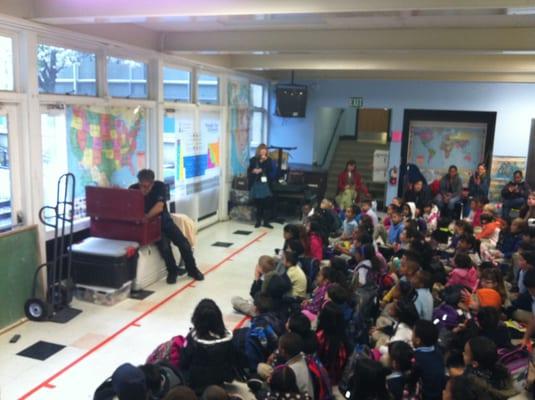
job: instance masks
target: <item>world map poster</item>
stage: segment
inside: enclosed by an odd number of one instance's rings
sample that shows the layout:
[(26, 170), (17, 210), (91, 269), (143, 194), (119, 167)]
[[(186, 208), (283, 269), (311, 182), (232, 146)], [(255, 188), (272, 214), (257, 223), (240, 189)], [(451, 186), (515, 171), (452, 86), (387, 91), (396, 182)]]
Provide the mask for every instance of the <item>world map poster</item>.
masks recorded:
[(249, 85), (245, 82), (233, 81), (229, 81), (228, 88), (228, 94), (229, 116), (228, 121), (229, 125), (230, 145), (230, 172), (231, 176), (235, 176), (245, 174), (248, 166), (249, 154), (250, 107), (249, 100)]
[(143, 108), (119, 108), (101, 107), (67, 106), (66, 111), (67, 143), (67, 155), (69, 171), (73, 172), (77, 178), (76, 187), (76, 197), (85, 197), (85, 186), (90, 185), (127, 187), (136, 181), (136, 174), (139, 169), (146, 167), (146, 121)]
[(486, 136), (486, 124), (425, 121), (410, 121), (407, 162), (415, 164), (419, 167), (429, 183), (436, 179), (439, 179), (446, 174), (450, 165), (456, 165), (464, 185), (468, 184), (469, 177), (475, 170), (478, 163), (483, 161)]

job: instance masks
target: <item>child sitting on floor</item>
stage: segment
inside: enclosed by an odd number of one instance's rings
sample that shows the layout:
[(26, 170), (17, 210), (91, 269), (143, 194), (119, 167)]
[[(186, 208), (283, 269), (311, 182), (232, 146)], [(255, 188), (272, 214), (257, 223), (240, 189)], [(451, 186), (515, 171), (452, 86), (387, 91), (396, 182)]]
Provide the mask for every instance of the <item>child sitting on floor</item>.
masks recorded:
[(471, 290), (473, 290), (476, 288), (478, 277), (477, 269), (473, 266), (472, 261), (468, 255), (464, 254), (457, 254), (454, 259), (453, 268), (451, 272), (446, 286), (461, 285), (466, 287)]

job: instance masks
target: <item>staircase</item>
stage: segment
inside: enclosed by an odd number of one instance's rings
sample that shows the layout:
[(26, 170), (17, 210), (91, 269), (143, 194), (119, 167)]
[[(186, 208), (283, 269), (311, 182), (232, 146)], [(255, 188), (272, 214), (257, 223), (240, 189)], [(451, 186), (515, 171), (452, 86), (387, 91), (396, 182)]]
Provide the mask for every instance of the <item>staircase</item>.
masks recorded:
[(375, 150), (388, 150), (388, 144), (384, 144), (375, 142), (363, 141), (340, 139), (328, 170), (326, 198), (333, 199), (336, 194), (337, 186), (337, 179), (339, 174), (345, 167), (347, 161), (353, 158), (356, 162), (358, 172), (361, 174), (363, 182), (367, 187), (373, 199), (377, 201), (380, 207), (384, 205), (385, 197), (386, 183), (376, 183), (372, 182), (373, 170), (373, 155)]

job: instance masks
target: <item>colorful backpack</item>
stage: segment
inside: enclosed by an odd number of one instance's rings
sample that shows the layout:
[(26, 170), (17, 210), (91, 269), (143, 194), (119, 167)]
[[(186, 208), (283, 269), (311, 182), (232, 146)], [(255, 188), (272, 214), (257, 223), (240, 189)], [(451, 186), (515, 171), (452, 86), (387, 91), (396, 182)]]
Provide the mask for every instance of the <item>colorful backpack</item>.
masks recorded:
[(314, 392), (314, 400), (334, 400), (335, 398), (332, 392), (332, 387), (330, 379), (328, 374), (325, 368), (317, 357), (312, 355), (306, 355), (305, 358), (309, 372), (311, 376), (313, 382)]
[(160, 344), (149, 356), (146, 361), (147, 364), (156, 364), (163, 361), (169, 363), (172, 367), (176, 368), (180, 368), (180, 358), (182, 349), (186, 346), (187, 342), (186, 337), (179, 335), (174, 337), (170, 340)]
[(524, 348), (520, 346), (518, 346), (509, 349), (505, 348), (498, 349), (499, 362), (503, 364), (506, 367), (510, 374), (515, 388), (521, 392), (525, 389), (527, 380), (529, 363), (530, 363), (530, 353)]

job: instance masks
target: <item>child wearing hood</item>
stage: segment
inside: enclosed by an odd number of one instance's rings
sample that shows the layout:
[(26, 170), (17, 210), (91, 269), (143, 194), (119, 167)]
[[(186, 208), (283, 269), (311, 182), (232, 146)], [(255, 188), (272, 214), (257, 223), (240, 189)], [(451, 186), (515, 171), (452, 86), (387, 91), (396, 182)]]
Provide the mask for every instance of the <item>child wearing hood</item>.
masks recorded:
[(477, 269), (473, 266), (471, 258), (467, 254), (459, 253), (454, 258), (454, 263), (453, 268), (451, 272), (446, 286), (462, 285), (468, 288), (472, 291), (476, 289), (477, 285), (478, 277)]

